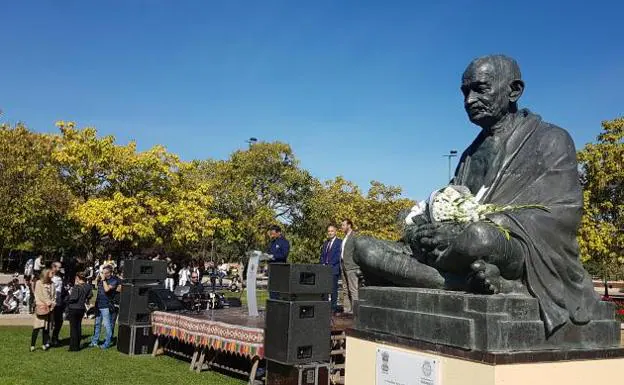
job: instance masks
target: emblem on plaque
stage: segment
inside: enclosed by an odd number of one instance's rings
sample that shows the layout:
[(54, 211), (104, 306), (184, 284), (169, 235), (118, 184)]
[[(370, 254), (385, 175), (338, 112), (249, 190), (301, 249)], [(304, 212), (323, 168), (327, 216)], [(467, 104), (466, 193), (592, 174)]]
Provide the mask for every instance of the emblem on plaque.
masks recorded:
[(432, 373), (433, 370), (432, 365), (430, 361), (425, 361), (422, 366), (422, 371), (424, 376), (426, 377), (430, 377)]
[(381, 354), (382, 362), (381, 369), (383, 374), (388, 374), (389, 368), (389, 363), (388, 365), (389, 359), (389, 353), (385, 351), (384, 350)]

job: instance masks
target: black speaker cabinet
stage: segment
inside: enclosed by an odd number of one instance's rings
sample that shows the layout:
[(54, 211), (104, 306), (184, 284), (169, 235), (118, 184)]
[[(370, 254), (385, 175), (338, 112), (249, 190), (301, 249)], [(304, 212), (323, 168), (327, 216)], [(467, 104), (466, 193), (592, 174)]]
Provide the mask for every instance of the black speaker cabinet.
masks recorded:
[(124, 282), (133, 283), (137, 281), (157, 281), (164, 282), (166, 275), (167, 261), (156, 261), (135, 259), (137, 260), (128, 260), (124, 261), (124, 268), (123, 270)]
[(149, 283), (137, 283), (133, 284), (123, 283), (121, 293), (119, 311), (119, 323), (129, 325), (150, 325), (150, 316), (151, 310), (148, 305), (149, 301), (148, 295), (151, 290), (159, 289), (163, 289), (163, 284), (159, 282), (153, 282)]
[(320, 295), (325, 296), (331, 292), (333, 284), (331, 266), (316, 264), (289, 264), (275, 263), (269, 265), (269, 274), (268, 291), (289, 295), (299, 296)]
[(152, 334), (150, 325), (126, 325), (120, 324), (118, 330), (117, 351), (130, 355), (151, 354), (154, 346), (156, 336)]
[(330, 354), (330, 330), (331, 316), (330, 301), (293, 301), (273, 300), (269, 299), (266, 306), (265, 347), (265, 358), (285, 364), (292, 364), (307, 363), (315, 361), (328, 361)]
[(148, 297), (148, 307), (150, 310), (171, 311), (175, 311), (184, 310), (184, 306), (182, 302), (176, 297), (174, 293), (167, 289), (161, 288), (157, 289), (149, 290)]
[(288, 365), (281, 364), (275, 361), (267, 360), (267, 372), (266, 383), (273, 385), (329, 385), (329, 363), (322, 363), (314, 362), (306, 364)]

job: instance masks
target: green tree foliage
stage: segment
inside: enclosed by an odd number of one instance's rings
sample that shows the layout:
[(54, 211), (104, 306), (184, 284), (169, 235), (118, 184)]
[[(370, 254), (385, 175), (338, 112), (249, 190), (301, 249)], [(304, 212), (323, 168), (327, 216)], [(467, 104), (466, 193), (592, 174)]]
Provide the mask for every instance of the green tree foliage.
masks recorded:
[(330, 225), (334, 225), (340, 228), (341, 221), (347, 218), (351, 220), (359, 234), (373, 236), (381, 239), (396, 240), (400, 237), (402, 228), (400, 221), (399, 214), (413, 206), (415, 202), (401, 197), (401, 188), (392, 186), (387, 186), (377, 181), (372, 181), (367, 194), (363, 194), (357, 185), (339, 176), (323, 184), (316, 181), (313, 185), (313, 192), (303, 209), (305, 220), (293, 228), (295, 241), (293, 247), (293, 260), (301, 262), (312, 262), (317, 260), (320, 252), (320, 246), (326, 237), (326, 228)]
[(268, 242), (267, 231), (269, 224), (281, 224), (292, 245), (290, 261), (315, 262), (329, 224), (339, 225), (343, 218), (351, 218), (360, 233), (387, 239), (398, 239), (401, 228), (397, 220), (398, 213), (412, 206), (412, 201), (400, 197), (401, 189), (373, 181), (367, 193), (362, 192), (358, 186), (341, 177), (322, 183), (302, 168), (289, 145), (279, 142), (254, 144), (247, 149), (233, 152), (228, 159), (184, 162), (161, 146), (138, 152), (135, 142), (119, 145), (113, 136), (98, 136), (95, 127), (77, 128), (73, 122), (58, 122), (59, 135), (36, 134), (21, 126), (13, 128), (3, 126), (0, 136), (4, 150), (0, 160), (3, 173), (0, 212), (4, 226), (0, 230), (0, 241), (8, 249), (27, 242), (26, 248), (39, 249), (44, 246), (57, 251), (68, 243), (94, 256), (111, 250), (132, 250), (158, 247), (179, 255), (237, 259), (250, 249), (265, 249)]
[(613, 278), (619, 274), (621, 278), (624, 262), (624, 118), (620, 118), (610, 121), (603, 121), (602, 126), (602, 132), (598, 135), (597, 142), (588, 144), (577, 154), (581, 165), (581, 180), (584, 190), (584, 214), (578, 236), (582, 259), (595, 274), (599, 274), (604, 278)]
[(204, 178), (212, 182), (212, 194), (215, 198), (215, 207), (220, 216), (231, 221), (232, 227), (229, 238), (236, 246), (226, 248), (241, 255), (244, 251), (252, 249), (264, 249), (267, 242), (267, 229), (270, 224), (281, 223), (289, 227), (304, 220), (302, 208), (313, 192), (311, 186), (314, 180), (307, 171), (301, 169), (289, 145), (280, 142), (268, 143), (260, 142), (245, 150), (236, 151), (225, 161), (203, 161), (200, 167), (204, 172)]
[(43, 251), (68, 242), (67, 226), (64, 219), (71, 202), (71, 196), (69, 191), (59, 178), (50, 156), (56, 144), (55, 137), (30, 132), (22, 123), (15, 126), (4, 125), (0, 126), (0, 247), (4, 255), (5, 250), (36, 248)]
[(61, 136), (53, 156), (63, 179), (75, 196), (69, 215), (80, 227), (91, 252), (101, 251), (106, 247), (136, 248), (157, 245), (172, 249), (194, 249), (208, 238), (213, 238), (216, 229), (220, 228), (223, 234), (227, 234), (232, 221), (218, 217), (213, 209), (214, 198), (211, 194), (211, 181), (198, 179), (198, 164), (182, 162), (162, 146), (156, 146), (144, 152), (137, 152), (135, 142), (122, 146), (115, 143), (115, 138), (111, 136), (99, 138), (94, 128), (76, 129), (73, 123), (60, 122)]

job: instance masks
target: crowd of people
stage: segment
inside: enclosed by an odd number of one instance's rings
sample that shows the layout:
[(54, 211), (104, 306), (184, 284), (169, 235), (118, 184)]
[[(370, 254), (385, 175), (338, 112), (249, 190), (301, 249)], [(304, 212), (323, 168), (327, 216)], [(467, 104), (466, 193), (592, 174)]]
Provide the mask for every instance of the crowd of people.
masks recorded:
[[(37, 341), (41, 333), (43, 350), (60, 346), (59, 337), (65, 319), (69, 320), (70, 335), (69, 351), (78, 351), (81, 347), (82, 326), (83, 318), (95, 317), (94, 333), (88, 346), (106, 349), (111, 346), (118, 312), (124, 261), (116, 262), (109, 253), (101, 262), (99, 258), (84, 269), (74, 265), (64, 267), (61, 260), (46, 264), (42, 256), (27, 261), (24, 270), (24, 283), (20, 284), (17, 278), (9, 283), (10, 290), (19, 291), (19, 300), (28, 311), (33, 314), (33, 327), (30, 346), (31, 351), (36, 350)], [(344, 235), (342, 239), (337, 236), (338, 228), (331, 224), (327, 229), (327, 239), (321, 246), (319, 263), (332, 267), (333, 287), (330, 297), (332, 312), (336, 314), (351, 314), (353, 301), (357, 300), (359, 282), (358, 267), (353, 260), (354, 238), (353, 224), (348, 218), (341, 222), (340, 229)], [(211, 261), (202, 262), (195, 259), (179, 265), (157, 254), (153, 259), (167, 261), (165, 287), (173, 292), (177, 286), (190, 286), (190, 291), (204, 293), (204, 281), (210, 282), (214, 292), (217, 280), (223, 289), (223, 279), (228, 276), (242, 280), (243, 266), (238, 263), (229, 264), (223, 259), (217, 264)], [(274, 224), (269, 230), (270, 241), (266, 251), (270, 256), (269, 263), (287, 263), (291, 244), (283, 235), (280, 227)], [(338, 287), (342, 279), (342, 307), (338, 303)], [(277, 298), (277, 293), (269, 293), (270, 298)], [(99, 340), (103, 331), (104, 343)], [(94, 288), (96, 293), (93, 301)]]
[[(30, 347), (31, 352), (36, 350), (37, 341), (40, 334), (42, 339), (41, 347), (44, 351), (60, 345), (59, 336), (64, 320), (69, 320), (70, 334), (69, 351), (79, 351), (81, 346), (82, 323), (85, 318), (95, 318), (94, 331), (89, 346), (107, 349), (112, 345), (119, 306), (124, 260), (116, 261), (110, 254), (102, 259), (96, 258), (90, 265), (66, 266), (60, 261), (46, 263), (41, 255), (26, 262), (24, 269), (24, 283), (20, 284), (18, 278), (13, 279), (6, 290), (13, 290), (18, 287), (24, 292), (18, 299), (23, 305), (22, 311), (32, 313), (34, 321)], [(230, 274), (238, 275), (240, 264), (228, 264), (223, 258), (219, 264), (208, 261), (203, 263), (195, 259), (179, 266), (168, 258), (157, 255), (151, 259), (167, 261), (167, 274), (164, 286), (172, 291), (178, 286), (190, 286), (190, 290), (199, 293), (204, 291), (203, 280), (209, 281), (214, 291), (217, 280), (223, 288), (223, 279)], [(102, 333), (104, 341), (99, 340)], [(96, 293), (93, 301), (94, 288)]]
[[(25, 281), (30, 283), (29, 287), (32, 293), (33, 321), (30, 350), (35, 351), (39, 334), (42, 335), (42, 350), (47, 350), (52, 347), (60, 346), (59, 336), (65, 319), (69, 320), (70, 333), (69, 346), (69, 351), (79, 351), (81, 347), (82, 329), (82, 323), (87, 313), (91, 313), (95, 318), (94, 334), (91, 339), (90, 346), (98, 346), (104, 349), (111, 347), (115, 323), (118, 314), (120, 291), (120, 278), (114, 274), (115, 268), (113, 264), (103, 264), (97, 268), (94, 278), (90, 276), (91, 269), (74, 273), (71, 283), (60, 261), (54, 261), (48, 267), (41, 263), (39, 269), (33, 269), (33, 276), (25, 276)], [(102, 326), (106, 329), (104, 343), (100, 345), (100, 337)], [(96, 298), (93, 306), (90, 302), (93, 296), (94, 286), (97, 290)], [(38, 274), (34, 273), (39, 270)]]
[[(177, 264), (166, 258), (167, 264), (167, 269), (165, 283), (165, 288), (173, 291), (180, 286), (189, 286), (192, 282), (192, 275), (196, 274), (200, 283), (205, 282), (209, 282), (212, 290), (215, 291), (217, 287), (217, 281), (220, 288), (224, 289), (224, 278), (229, 277), (231, 281), (242, 281), (241, 273), (243, 272), (242, 263), (229, 263), (222, 259), (218, 264), (212, 261), (204, 261), (203, 263), (194, 259), (186, 263)], [(163, 258), (158, 255), (153, 259), (158, 260)]]

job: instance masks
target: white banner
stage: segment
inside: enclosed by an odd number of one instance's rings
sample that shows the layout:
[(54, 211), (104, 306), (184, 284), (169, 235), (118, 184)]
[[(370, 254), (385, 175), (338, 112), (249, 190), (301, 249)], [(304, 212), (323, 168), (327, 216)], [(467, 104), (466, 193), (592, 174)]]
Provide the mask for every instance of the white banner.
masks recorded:
[(428, 356), (394, 350), (385, 348), (377, 348), (376, 357), (376, 385), (440, 385), (439, 377), (440, 365), (440, 360)]

